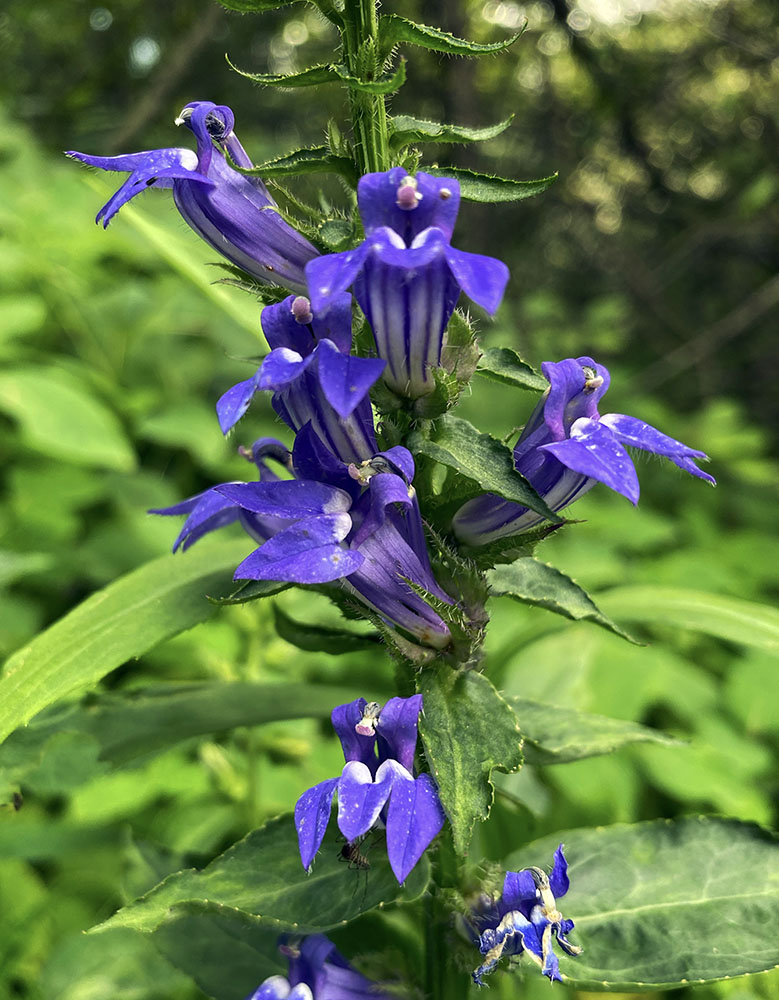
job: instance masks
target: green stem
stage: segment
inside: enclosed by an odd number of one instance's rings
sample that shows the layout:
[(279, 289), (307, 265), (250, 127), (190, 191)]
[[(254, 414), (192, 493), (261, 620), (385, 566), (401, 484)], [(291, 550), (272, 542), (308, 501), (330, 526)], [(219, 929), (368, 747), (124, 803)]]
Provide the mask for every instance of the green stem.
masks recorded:
[[(371, 94), (350, 87), (349, 92), (356, 157), (360, 174), (386, 170), (390, 167), (386, 101), (384, 95)], [(350, 74), (365, 82), (372, 82), (380, 78), (382, 68), (379, 52), (378, 17), (376, 0), (345, 0), (344, 15), (345, 26), (343, 34), (344, 58)]]
[(426, 973), (426, 993), (428, 1000), (467, 1000), (470, 984), (468, 975), (456, 967), (452, 960), (449, 936), (454, 933), (451, 923), (451, 908), (447, 903), (442, 890), (459, 888), (460, 878), (460, 863), (455, 853), (450, 829), (445, 827), (437, 844), (434, 871), (434, 883), (426, 900), (425, 915)]

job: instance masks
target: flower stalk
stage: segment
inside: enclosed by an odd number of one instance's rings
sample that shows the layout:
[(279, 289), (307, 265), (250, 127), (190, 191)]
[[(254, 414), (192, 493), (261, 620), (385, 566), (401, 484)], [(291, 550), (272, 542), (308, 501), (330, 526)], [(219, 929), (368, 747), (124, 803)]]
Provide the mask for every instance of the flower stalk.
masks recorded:
[[(390, 167), (387, 114), (385, 95), (370, 93), (350, 85), (349, 91), (354, 140), (354, 151), (361, 175), (386, 170)], [(379, 32), (376, 0), (345, 0), (344, 14), (345, 28), (343, 33), (344, 59), (350, 74), (364, 83), (375, 83), (381, 76), (382, 67), (379, 55)]]

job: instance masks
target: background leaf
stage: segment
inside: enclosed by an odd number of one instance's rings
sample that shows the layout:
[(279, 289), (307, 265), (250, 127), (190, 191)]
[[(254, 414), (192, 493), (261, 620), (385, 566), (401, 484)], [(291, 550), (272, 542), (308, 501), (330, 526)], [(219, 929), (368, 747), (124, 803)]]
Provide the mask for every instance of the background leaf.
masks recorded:
[(495, 792), (490, 779), (493, 769), (509, 773), (517, 771), (522, 763), (521, 738), (515, 714), (484, 675), (472, 671), (458, 672), (446, 665), (424, 670), (419, 676), (418, 689), (424, 698), (424, 708), (420, 720), (420, 731), (430, 769), (438, 785), (441, 800), (452, 827), (455, 848), (460, 854), (467, 851), (475, 821), (488, 818)]
[(718, 818), (686, 817), (673, 822), (668, 820), (568, 831), (541, 839), (510, 855), (505, 862), (509, 871), (532, 865), (548, 865), (558, 842), (564, 842), (572, 889), (559, 904), (565, 916), (576, 921), (571, 939), (585, 949), (577, 959), (562, 957), (560, 965), (567, 982), (581, 989), (603, 989), (627, 992), (669, 988), (769, 970), (779, 964), (779, 942), (772, 930), (779, 919), (779, 846), (774, 835), (756, 825)]
[(209, 618), (215, 610), (205, 595), (230, 588), (232, 571), (251, 545), (249, 540), (229, 542), (204, 543), (195, 550), (176, 556), (166, 556), (145, 565), (96, 593), (9, 658), (0, 677), (0, 740), (41, 710), (61, 698), (94, 684), (109, 672), (132, 657), (137, 657), (163, 640)]
[[(186, 904), (205, 913), (238, 911), (249, 918), (260, 917), (264, 923), (300, 933), (325, 931), (379, 905), (393, 901), (414, 900), (425, 890), (430, 874), (428, 861), (424, 856), (401, 889), (390, 869), (383, 843), (370, 853), (370, 869), (366, 871), (352, 870), (338, 859), (343, 840), (338, 840), (332, 823), (310, 875), (302, 869), (293, 819), (288, 815), (271, 821), (230, 848), (201, 871), (189, 870), (175, 873), (144, 896), (125, 907), (95, 930), (119, 926), (131, 927), (146, 932), (154, 931), (169, 915), (171, 909)], [(356, 891), (356, 879), (365, 879), (364, 891)], [(365, 841), (361, 848), (363, 855), (369, 846)]]
[(494, 125), (480, 128), (451, 124), (447, 124), (416, 118), (406, 115), (397, 115), (390, 118), (391, 145), (395, 148), (418, 142), (462, 143), (489, 140), (499, 135), (509, 127), (514, 119), (513, 115)]
[(526, 764), (548, 764), (563, 763), (609, 753), (635, 743), (656, 743), (672, 746), (682, 745), (680, 741), (663, 733), (635, 723), (546, 704), (514, 696), (505, 698), (514, 709), (523, 738), (523, 752)]
[(474, 56), (486, 53), (501, 51), (511, 46), (521, 35), (521, 31), (500, 42), (492, 43), (479, 43), (460, 38), (438, 28), (416, 23), (398, 15), (390, 14), (381, 16), (379, 28), (382, 48), (387, 54), (398, 42), (407, 42), (447, 54), (465, 56)]
[(670, 626), (703, 632), (729, 641), (759, 648), (774, 653), (779, 653), (779, 611), (774, 607), (729, 596), (670, 587), (640, 585), (618, 588), (599, 595), (598, 600), (610, 613), (625, 620), (648, 625)]

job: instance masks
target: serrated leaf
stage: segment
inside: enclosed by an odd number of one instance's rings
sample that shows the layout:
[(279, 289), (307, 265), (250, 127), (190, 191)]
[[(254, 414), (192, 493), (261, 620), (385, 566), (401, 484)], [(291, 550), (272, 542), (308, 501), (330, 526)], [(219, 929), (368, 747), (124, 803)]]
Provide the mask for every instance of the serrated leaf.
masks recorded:
[(268, 178), (326, 172), (339, 174), (351, 180), (356, 180), (357, 168), (353, 161), (346, 157), (334, 156), (326, 145), (295, 150), (285, 155), (249, 168), (237, 168), (241, 173)]
[(573, 620), (588, 620), (636, 644), (641, 644), (602, 613), (587, 593), (575, 581), (550, 565), (530, 557), (523, 557), (510, 564), (497, 566), (487, 572), (487, 579), (492, 594), (496, 596), (509, 596), (523, 603), (538, 606)]
[(513, 114), (504, 120), (492, 126), (477, 128), (451, 124), (446, 124), (416, 118), (406, 115), (398, 115), (390, 118), (389, 122), (391, 131), (390, 144), (392, 148), (397, 149), (409, 144), (423, 142), (462, 143), (489, 140), (499, 135), (509, 127), (514, 118)]
[(131, 658), (142, 655), (158, 643), (207, 619), (214, 613), (214, 607), (205, 598), (205, 592), (217, 593), (230, 587), (233, 569), (247, 553), (247, 540), (200, 544), (198, 548), (177, 557), (165, 556), (143, 566), (94, 594), (7, 659), (0, 681), (0, 742), (18, 726), (26, 723), (38, 712), (62, 698), (93, 685), (105, 675)]
[(335, 70), (340, 79), (348, 84), (351, 88), (371, 94), (383, 95), (396, 93), (404, 84), (406, 80), (406, 70), (405, 59), (401, 59), (396, 70), (391, 74), (375, 81), (367, 81), (352, 75), (344, 66), (336, 65)]
[(353, 237), (353, 228), (349, 220), (337, 219), (326, 219), (319, 227), (317, 231), (318, 238), (332, 251), (340, 251), (348, 248)]
[(415, 431), (409, 438), (408, 446), (414, 454), (423, 454), (469, 479), (478, 487), (473, 493), (484, 492), (493, 493), (537, 512), (554, 522), (561, 522), (561, 518), (551, 510), (526, 479), (515, 470), (512, 453), (510, 449), (488, 434), (481, 433), (468, 421), (447, 414), (437, 421), (434, 428), (434, 438), (430, 439)]
[(359, 892), (355, 892), (355, 872), (338, 861), (343, 842), (338, 843), (336, 824), (332, 822), (310, 875), (303, 870), (299, 856), (297, 836), (291, 814), (270, 821), (231, 847), (201, 871), (190, 869), (173, 874), (148, 893), (127, 906), (93, 930), (100, 931), (110, 927), (125, 926), (147, 933), (153, 931), (182, 905), (191, 913), (194, 906), (202, 913), (238, 912), (250, 919), (261, 917), (264, 924), (299, 933), (314, 933), (327, 930), (378, 906), (392, 902), (413, 900), (423, 892), (429, 880), (429, 863), (424, 856), (401, 888), (391, 871), (383, 844), (371, 853), (369, 874)]
[(457, 672), (446, 664), (420, 672), (417, 689), (423, 696), (423, 713), (420, 719), (420, 730), (428, 763), (438, 786), (441, 800), (452, 827), (455, 849), (462, 854), (467, 852), (475, 821), (488, 819), (494, 796), (491, 774), (495, 769), (508, 773), (517, 771), (522, 763), (521, 737), (514, 712), (485, 676), (473, 671)]
[(629, 621), (649, 625), (657, 624), (703, 632), (729, 641), (759, 648), (774, 653), (779, 653), (779, 611), (774, 607), (729, 596), (679, 588), (638, 585), (613, 589), (599, 596), (599, 602), (608, 608), (609, 612)]
[(567, 831), (536, 841), (506, 859), (507, 870), (548, 864), (559, 841), (564, 843), (572, 888), (559, 903), (564, 916), (576, 922), (570, 939), (585, 949), (576, 959), (561, 955), (560, 966), (566, 982), (579, 989), (630, 992), (666, 989), (765, 971), (779, 964), (779, 946), (774, 930), (779, 920), (779, 845), (775, 836), (757, 825), (712, 817), (686, 817), (673, 822), (668, 820)]
[(567, 709), (510, 695), (506, 700), (514, 709), (523, 738), (523, 753), (527, 764), (557, 764), (610, 753), (632, 744), (649, 742), (672, 746), (681, 746), (682, 742), (656, 730), (624, 720)]
[(517, 353), (510, 348), (500, 347), (486, 349), (479, 359), (477, 366), (476, 373), (486, 378), (523, 389), (544, 391), (549, 388), (549, 383), (544, 377), (519, 357)]
[(272, 74), (252, 73), (241, 69), (233, 64), (228, 58), (228, 62), (231, 68), (242, 76), (264, 86), (274, 86), (284, 88), (292, 88), (323, 85), (327, 83), (340, 82), (342, 78), (338, 72), (335, 64), (319, 64), (296, 73), (288, 74)]
[(335, 655), (358, 651), (371, 650), (375, 652), (380, 644), (380, 639), (375, 633), (361, 634), (343, 629), (312, 625), (294, 620), (277, 605), (273, 605), (275, 629), (281, 638), (300, 649), (313, 652), (322, 652)]
[(395, 14), (380, 16), (379, 33), (382, 54), (386, 57), (396, 44), (406, 42), (447, 54), (465, 56), (476, 56), (487, 53), (502, 51), (514, 44), (525, 30), (525, 26), (518, 32), (503, 41), (492, 43), (479, 43), (459, 38), (449, 33), (437, 28), (417, 23)]
[(426, 171), (435, 176), (456, 178), (460, 185), (461, 197), (466, 200), (482, 203), (498, 203), (519, 201), (543, 192), (557, 179), (557, 173), (544, 178), (526, 181), (518, 181), (480, 173), (457, 167), (429, 167)]
[(230, 10), (243, 13), (261, 13), (287, 6), (300, 0), (219, 0), (219, 3), (224, 7)]
[(7, 768), (17, 777), (21, 767), (37, 768), (42, 754), (49, 756), (57, 738), (76, 733), (95, 744), (94, 760), (120, 765), (188, 739), (246, 726), (297, 718), (329, 718), (333, 706), (359, 698), (359, 691), (349, 688), (310, 684), (259, 684), (247, 682), (203, 682), (159, 685), (125, 695), (106, 695), (93, 704), (58, 713), (55, 717), (35, 720), (28, 726), (15, 732), (0, 748), (0, 769)]

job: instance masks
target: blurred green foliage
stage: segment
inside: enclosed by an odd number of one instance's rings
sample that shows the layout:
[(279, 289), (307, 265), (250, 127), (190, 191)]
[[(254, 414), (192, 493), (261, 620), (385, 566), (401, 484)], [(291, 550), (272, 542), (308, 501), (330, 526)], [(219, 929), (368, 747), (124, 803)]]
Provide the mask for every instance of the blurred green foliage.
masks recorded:
[[(438, 3), (396, 9), (480, 40), (493, 40), (528, 18), (529, 30), (512, 53), (475, 63), (416, 54), (394, 112), (483, 126), (517, 113), (514, 127), (475, 152), (452, 147), (440, 160), (522, 178), (561, 172), (549, 193), (515, 207), (464, 206), (458, 245), (505, 258), (513, 271), (508, 298), (494, 325), (482, 324), (485, 345), (512, 345), (533, 363), (589, 352), (613, 369), (607, 409), (638, 415), (711, 454), (716, 492), (650, 460), (641, 462), (642, 507), (595, 489), (574, 510), (587, 524), (567, 528), (546, 541), (538, 554), (601, 595), (629, 583), (680, 587), (769, 603), (777, 596), (776, 358), (770, 356), (771, 313), (779, 302), (774, 98), (779, 68), (768, 34), (776, 13), (772, 0), (640, 3), (624, 1)], [(9, 0), (0, 18), (5, 120), (0, 136), (0, 451), (6, 476), (0, 515), (0, 649), (10, 653), (96, 588), (169, 549), (175, 525), (145, 514), (222, 479), (243, 477), (237, 443), (280, 430), (259, 402), (237, 437), (222, 441), (212, 405), (264, 349), (252, 297), (218, 284), (212, 254), (185, 228), (166, 195), (153, 193), (99, 233), (89, 223), (111, 186), (61, 159), (61, 147), (103, 153), (177, 143), (172, 116), (191, 99), (221, 100), (235, 107), (240, 136), (257, 161), (320, 140), (328, 116), (344, 117), (344, 95), (335, 87), (300, 96), (257, 90), (227, 71), (222, 52), (247, 69), (287, 72), (326, 57), (333, 38), (327, 24), (301, 6), (251, 20), (190, 0), (171, 6), (124, 0), (102, 7), (80, 2), (38, 5)], [(338, 768), (339, 753), (326, 726), (312, 720), (268, 724), (194, 739), (117, 768), (98, 758), (94, 741), (65, 733), (54, 737), (18, 786), (7, 758), (0, 765), (0, 998), (192, 1000), (203, 995), (151, 942), (124, 929), (94, 938), (79, 933), (185, 864), (201, 864)], [(493, 601), (486, 673), (506, 693), (651, 725), (690, 742), (686, 747), (638, 746), (564, 766), (527, 765), (519, 775), (501, 776), (492, 821), (477, 830), (472, 856), (497, 861), (528, 840), (561, 829), (708, 811), (776, 825), (778, 721), (775, 652), (658, 622), (635, 626), (649, 646), (635, 648), (591, 625), (571, 623), (503, 599)], [(121, 693), (168, 680), (340, 683), (380, 698), (392, 689), (392, 665), (382, 655), (302, 653), (277, 636), (270, 601), (230, 608), (109, 676), (101, 690)], [(461, 414), (501, 437), (526, 418), (532, 397), (476, 379)], [(273, 600), (294, 619), (335, 626), (338, 616), (321, 597), (292, 589)], [(776, 975), (704, 988), (696, 996), (752, 1000), (776, 996)], [(549, 986), (529, 974), (493, 978), (499, 997), (534, 997)], [(377, 929), (365, 917), (340, 943), (370, 965)], [(397, 913), (388, 941), (407, 955), (417, 946)], [(339, 198), (338, 183), (324, 180), (325, 197)]]

